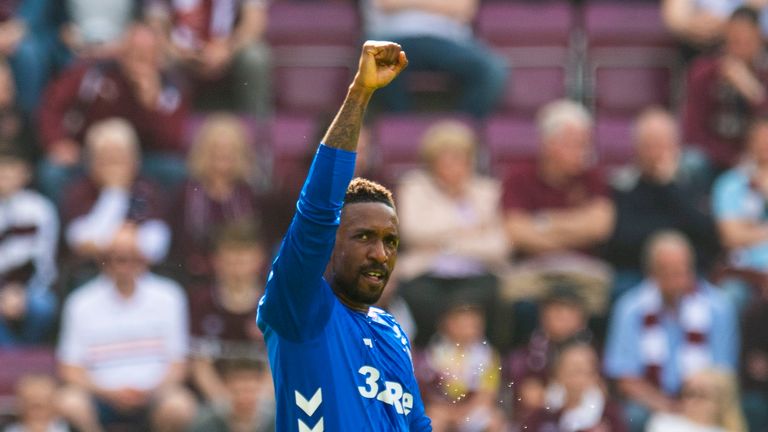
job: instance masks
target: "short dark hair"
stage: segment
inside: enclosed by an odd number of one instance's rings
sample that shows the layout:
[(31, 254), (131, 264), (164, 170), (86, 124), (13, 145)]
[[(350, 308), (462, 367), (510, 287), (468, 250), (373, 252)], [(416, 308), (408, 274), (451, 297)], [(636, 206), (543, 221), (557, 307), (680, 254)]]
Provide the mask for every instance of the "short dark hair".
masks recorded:
[(749, 6), (740, 6), (733, 11), (729, 17), (729, 21), (743, 20), (755, 26), (759, 26), (759, 15), (758, 11), (754, 8)]
[(390, 190), (378, 183), (364, 178), (357, 177), (352, 180), (347, 189), (344, 200), (344, 205), (358, 203), (381, 203), (386, 205), (395, 210), (394, 200)]
[(216, 231), (214, 239), (214, 250), (218, 251), (222, 249), (230, 247), (235, 248), (250, 247), (263, 248), (263, 237), (259, 225), (254, 221), (246, 220), (244, 221), (234, 222), (222, 226)]

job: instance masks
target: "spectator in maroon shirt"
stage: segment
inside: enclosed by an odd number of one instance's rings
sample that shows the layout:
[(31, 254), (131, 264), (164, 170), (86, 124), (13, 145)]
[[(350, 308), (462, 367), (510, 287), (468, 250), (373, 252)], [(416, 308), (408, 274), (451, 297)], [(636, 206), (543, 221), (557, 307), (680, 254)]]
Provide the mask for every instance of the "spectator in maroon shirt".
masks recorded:
[(92, 125), (86, 136), (87, 174), (74, 181), (67, 190), (62, 207), (62, 216), (66, 242), (77, 263), (89, 263), (100, 256), (109, 245), (117, 231), (126, 223), (137, 226), (141, 251), (151, 263), (160, 262), (166, 255), (170, 241), (170, 229), (163, 220), (164, 209), (160, 203), (160, 190), (155, 184), (138, 176), (140, 153), (135, 132), (127, 121), (120, 119), (108, 119)]
[(757, 12), (747, 7), (742, 7), (733, 12), (725, 28), (723, 50), (719, 55), (701, 58), (694, 63), (688, 73), (686, 100), (684, 108), (684, 133), (686, 141), (699, 149), (707, 159), (705, 167), (710, 166), (714, 171), (708, 177), (731, 167), (737, 163), (743, 149), (742, 144), (746, 135), (747, 127), (753, 117), (768, 110), (768, 99), (764, 83), (768, 78), (768, 64), (759, 25)]
[(174, 59), (187, 71), (196, 90), (196, 103), (203, 108), (233, 110), (259, 116), (265, 116), (271, 112), (271, 61), (269, 49), (263, 38), (267, 25), (267, 0), (188, 0), (182, 1), (150, 0), (148, 15), (157, 26), (167, 32), (169, 50)]
[[(504, 279), (502, 293), (509, 300), (527, 300), (539, 296), (548, 279), (554, 276), (565, 279), (577, 285), (591, 312), (601, 312), (605, 306), (610, 282), (610, 271), (607, 265), (593, 256), (597, 246), (611, 234), (614, 216), (614, 207), (607, 195), (607, 186), (599, 172), (590, 165), (592, 150), (591, 132), (593, 123), (590, 115), (582, 105), (566, 100), (557, 100), (543, 107), (537, 118), (540, 140), (540, 151), (537, 161), (510, 172), (503, 186), (502, 204), (505, 212), (505, 225), (508, 239), (514, 246), (518, 261), (514, 271)], [(517, 325), (524, 326), (522, 321)]]
[(591, 132), (592, 120), (586, 109), (574, 102), (562, 100), (551, 103), (543, 108), (538, 117), (541, 146), (538, 162), (511, 172), (504, 185), (503, 205), (506, 211), (507, 232), (518, 253), (522, 256), (535, 256), (552, 252), (572, 250), (589, 250), (610, 233), (613, 212), (611, 203), (607, 196), (607, 187), (599, 173), (590, 167), (590, 158), (592, 154)]
[(86, 130), (97, 121), (113, 117), (125, 118), (136, 129), (144, 156), (143, 165), (144, 171), (164, 183), (174, 183), (184, 175), (183, 165), (178, 155), (181, 151), (181, 136), (187, 111), (186, 99), (179, 88), (162, 69), (162, 43), (150, 28), (135, 24), (126, 34), (116, 61), (77, 64), (67, 70), (47, 88), (45, 96), (46, 103), (42, 105), (39, 115), (40, 136), (46, 155), (39, 174), (42, 191), (57, 198), (60, 188), (76, 171), (81, 161), (82, 143)]
[(223, 361), (241, 359), (266, 361), (263, 337), (256, 325), (256, 311), (259, 299), (263, 293), (264, 271), (267, 255), (259, 233), (254, 225), (249, 223), (240, 223), (223, 227), (218, 234), (212, 262), (215, 272), (215, 279), (213, 283), (190, 294), (192, 377), (194, 383), (205, 399), (211, 402), (221, 401), (227, 394), (226, 388), (218, 369)]
[(259, 218), (259, 207), (252, 182), (260, 181), (264, 176), (257, 174), (255, 155), (251, 148), (246, 130), (238, 118), (227, 115), (215, 115), (208, 118), (199, 131), (188, 156), (189, 178), (184, 184), (180, 195), (169, 216), (170, 225), (174, 228), (172, 252), (172, 262), (180, 264), (186, 276), (193, 279), (209, 278), (212, 272), (209, 256), (212, 244), (211, 235), (219, 225)]

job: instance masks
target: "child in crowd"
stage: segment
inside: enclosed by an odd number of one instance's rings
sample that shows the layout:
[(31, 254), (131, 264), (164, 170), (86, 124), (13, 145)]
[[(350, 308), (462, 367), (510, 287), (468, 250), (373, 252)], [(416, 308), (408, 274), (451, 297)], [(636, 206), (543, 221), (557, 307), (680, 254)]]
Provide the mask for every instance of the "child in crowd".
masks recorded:
[(274, 420), (275, 410), (273, 392), (269, 374), (263, 362), (246, 359), (240, 360), (227, 360), (220, 369), (226, 397), (216, 403), (210, 404), (200, 412), (189, 431), (196, 432), (274, 432)]
[(54, 205), (38, 193), (25, 188), (31, 178), (31, 169), (22, 148), (17, 144), (0, 140), (0, 347), (43, 342), (51, 329), (56, 314), (56, 300), (50, 288), (56, 276), (55, 257), (59, 232), (59, 223)]
[(31, 374), (20, 377), (16, 385), (15, 395), (17, 400), (19, 413), (17, 421), (3, 429), (3, 432), (70, 432), (71, 428), (60, 417), (57, 411), (55, 402), (57, 394), (57, 384), (51, 376)]
[(735, 378), (732, 373), (716, 369), (704, 369), (690, 376), (686, 380), (681, 393), (680, 413), (657, 412), (651, 419), (646, 430), (648, 432), (744, 432), (748, 431), (740, 406), (738, 392)]
[(485, 328), (485, 316), (482, 310), (473, 305), (461, 304), (447, 309), (439, 323), (438, 331), (427, 346), (417, 367), (417, 374), (427, 407), (427, 414), (432, 420), (432, 425), (435, 431), (482, 432), (504, 431), (504, 415), (498, 404), (498, 398), (500, 386), (500, 365), (499, 356), (495, 349), (484, 340)]
[(545, 391), (546, 406), (533, 413), (521, 426), (521, 430), (533, 432), (622, 432), (627, 431), (620, 408), (611, 401), (599, 373), (599, 361), (595, 349), (587, 343), (576, 341), (561, 348), (551, 373), (550, 382)]

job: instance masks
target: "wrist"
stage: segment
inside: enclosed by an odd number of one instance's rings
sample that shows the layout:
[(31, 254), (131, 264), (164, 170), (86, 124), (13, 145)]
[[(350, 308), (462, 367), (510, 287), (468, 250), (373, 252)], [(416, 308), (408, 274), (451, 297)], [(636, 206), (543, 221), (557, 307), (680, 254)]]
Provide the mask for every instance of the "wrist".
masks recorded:
[(372, 96), (375, 90), (374, 88), (367, 87), (359, 82), (357, 78), (356, 78), (349, 87), (347, 97), (355, 100), (359, 100), (364, 102), (368, 102)]

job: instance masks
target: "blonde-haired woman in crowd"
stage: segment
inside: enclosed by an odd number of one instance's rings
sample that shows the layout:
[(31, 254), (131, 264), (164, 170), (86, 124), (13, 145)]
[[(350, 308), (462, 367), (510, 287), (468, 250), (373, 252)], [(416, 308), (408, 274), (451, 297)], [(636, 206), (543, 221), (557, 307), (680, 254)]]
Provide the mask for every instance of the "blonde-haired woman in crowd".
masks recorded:
[(173, 261), (181, 266), (193, 280), (207, 278), (211, 273), (209, 258), (212, 237), (218, 226), (259, 217), (259, 205), (252, 185), (259, 172), (255, 167), (255, 156), (247, 131), (239, 118), (226, 114), (215, 114), (206, 119), (196, 136), (188, 156), (189, 178), (184, 185), (177, 204), (173, 208), (169, 218), (174, 228), (173, 243)]
[(479, 175), (475, 169), (476, 139), (474, 129), (461, 122), (449, 119), (434, 124), (424, 134), (421, 141), (422, 167), (403, 176), (396, 193), (403, 249), (398, 262), (398, 274), (402, 281), (401, 294), (412, 309), (418, 330), (415, 341), (417, 345), (424, 345), (433, 333), (439, 316), (450, 303), (466, 302), (482, 306), (487, 312), (492, 342), (499, 342), (499, 338), (493, 339), (493, 323), (499, 314), (496, 310), (497, 282), (495, 272), (504, 265), (509, 249), (504, 233), (500, 210), (501, 186), (495, 179)]
[(658, 413), (653, 416), (647, 427), (647, 432), (747, 432), (746, 423), (741, 410), (736, 379), (732, 373), (718, 369), (704, 369), (687, 378), (681, 393), (681, 409), (679, 414)]

